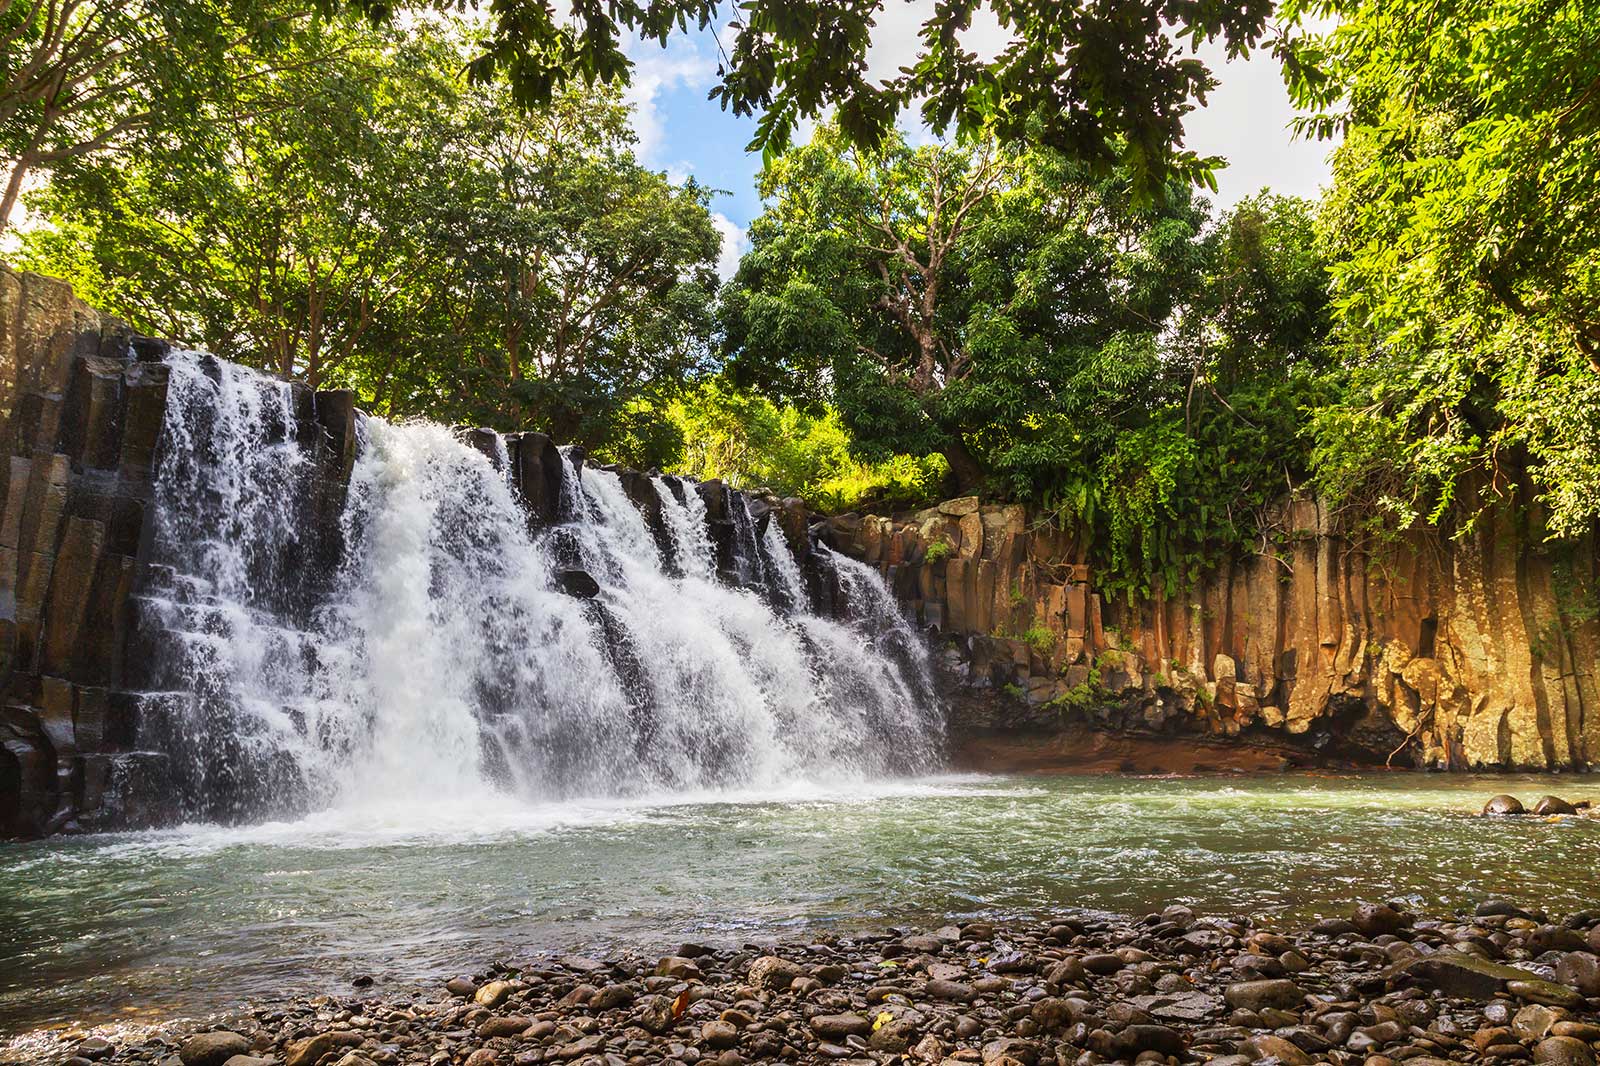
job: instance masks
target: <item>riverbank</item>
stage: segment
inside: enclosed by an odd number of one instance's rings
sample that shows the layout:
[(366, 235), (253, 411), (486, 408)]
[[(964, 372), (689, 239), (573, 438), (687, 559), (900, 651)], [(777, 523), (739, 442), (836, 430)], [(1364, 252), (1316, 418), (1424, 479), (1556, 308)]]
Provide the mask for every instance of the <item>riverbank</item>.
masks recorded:
[(1198, 916), (1181, 904), (1135, 920), (1076, 915), (1028, 923), (971, 922), (918, 932), (897, 931), (734, 948), (685, 943), (669, 956), (637, 952), (605, 957), (522, 955), (440, 984), (392, 987), (360, 974), (346, 993), (264, 1005), (214, 1025), (174, 1024), (110, 1040), (66, 1032), (28, 1045), (38, 1061), (176, 1066), (391, 1066), (404, 1063), (521, 1066), (566, 1062), (587, 1066), (836, 1062), (864, 1066), (900, 1062), (1035, 1066), (1208, 1061), (1217, 1066), (1259, 1062), (1429, 1066), (1438, 1061), (1593, 1066), (1600, 1031), (1600, 910), (1560, 918), (1503, 901), (1487, 901), (1469, 915), (1410, 915), (1399, 902), (1366, 905), (1295, 931), (1241, 917)]

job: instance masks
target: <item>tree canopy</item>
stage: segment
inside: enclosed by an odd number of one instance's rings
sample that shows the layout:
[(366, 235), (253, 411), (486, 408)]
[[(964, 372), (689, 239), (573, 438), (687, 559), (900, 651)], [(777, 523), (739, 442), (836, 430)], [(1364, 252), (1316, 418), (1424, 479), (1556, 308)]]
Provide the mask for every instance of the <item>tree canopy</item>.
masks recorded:
[[(1580, 534), (1600, 515), (1600, 116), (1600, 5), (1590, 0), (1345, 0), (1335, 3), (1293, 0), (1285, 15), (1338, 15), (1336, 29), (1285, 41), (1286, 70), (1298, 102), (1317, 111), (1304, 123), (1309, 132), (1346, 137), (1336, 156), (1334, 184), (1323, 210), (1342, 340), (1353, 377), (1346, 401), (1319, 414), (1318, 443), (1323, 490), (1361, 510), (1403, 524), (1420, 515), (1441, 522), (1500, 497), (1524, 469), (1536, 480), (1555, 532)], [(1462, 489), (1490, 485), (1474, 505)]]
[[(867, 59), (873, 28), (890, 0), (751, 0), (726, 7), (717, 0), (625, 0), (575, 3), (565, 15), (543, 0), (492, 0), (492, 34), (470, 68), (479, 81), (503, 77), (524, 106), (541, 107), (574, 79), (589, 85), (626, 83), (632, 64), (623, 51), (626, 34), (665, 45), (676, 32), (716, 29), (731, 15), (713, 98), (735, 114), (759, 118), (751, 149), (774, 154), (788, 147), (797, 123), (833, 111), (842, 134), (860, 148), (876, 148), (890, 138), (902, 110), (913, 107), (939, 133), (990, 133), (1009, 143), (1040, 143), (1105, 170), (1120, 163), (1144, 194), (1171, 180), (1207, 182), (1218, 159), (1201, 157), (1182, 146), (1182, 117), (1206, 100), (1216, 78), (1192, 50), (1204, 41), (1222, 41), (1229, 55), (1241, 55), (1265, 35), (1274, 0), (938, 0), (918, 31), (919, 50), (911, 64), (876, 82), (869, 76)], [(1008, 42), (992, 57), (979, 56), (963, 37), (977, 18), (996, 20)], [(381, 20), (408, 6), (455, 7), (456, 0), (347, 0), (346, 4)]]
[(267, 86), (243, 79), (163, 125), (162, 136), (121, 157), (91, 157), (59, 175), (30, 203), (50, 223), (24, 235), (23, 263), (73, 280), (84, 297), (155, 333), (189, 339), (225, 356), (318, 385), (349, 384), (375, 412), (548, 429), (569, 440), (598, 445), (621, 428), (633, 399), (692, 375), (707, 358), (719, 238), (710, 221), (707, 190), (644, 169), (632, 158), (624, 108), (614, 91), (571, 89), (535, 113), (516, 108), (500, 85), (468, 86), (456, 75), (478, 44), (467, 28), (448, 22), (415, 25), (402, 33), (302, 20), (254, 60), (281, 71)]
[(730, 376), (744, 386), (810, 407), (835, 406), (864, 459), (942, 453), (953, 475), (949, 492), (988, 491), (1039, 501), (1087, 525), (1134, 582), (1175, 584), (1185, 571), (1259, 531), (1254, 511), (1306, 474), (1296, 410), (1314, 391), (1327, 327), (1325, 273), (1307, 203), (1268, 196), (1248, 201), (1219, 220), (1181, 183), (1170, 184), (1156, 204), (1139, 203), (1125, 174), (1098, 178), (1093, 169), (1048, 150), (1011, 151), (991, 141), (914, 148), (898, 137), (876, 153), (858, 150), (834, 127), (775, 161), (762, 178), (769, 207), (751, 228), (752, 246), (721, 302)]

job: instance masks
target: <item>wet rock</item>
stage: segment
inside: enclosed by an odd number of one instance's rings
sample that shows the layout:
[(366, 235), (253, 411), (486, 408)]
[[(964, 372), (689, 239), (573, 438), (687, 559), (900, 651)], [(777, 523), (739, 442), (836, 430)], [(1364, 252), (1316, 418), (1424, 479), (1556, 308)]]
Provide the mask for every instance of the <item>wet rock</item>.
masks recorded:
[(1406, 925), (1406, 918), (1398, 911), (1386, 904), (1363, 903), (1357, 907), (1352, 917), (1352, 921), (1358, 932), (1370, 937), (1396, 933)]
[(935, 979), (927, 982), (926, 993), (930, 998), (952, 1002), (969, 1003), (977, 998), (977, 990), (971, 985), (959, 981)]
[(499, 1066), (499, 1055), (491, 1048), (478, 1048), (466, 1057), (464, 1066)]
[(1474, 912), (1476, 917), (1512, 917), (1527, 920), (1533, 920), (1533, 915), (1511, 902), (1504, 900), (1489, 900), (1478, 905)]
[(222, 1066), (278, 1066), (277, 1059), (247, 1055), (235, 1055), (228, 1059)]
[(1471, 955), (1452, 952), (1448, 954), (1441, 953), (1400, 963), (1389, 971), (1391, 978), (1403, 977), (1428, 987), (1435, 988), (1447, 995), (1482, 1000), (1488, 1000), (1507, 986), (1508, 982), (1525, 980), (1531, 976), (1528, 972)]
[(473, 995), (474, 1002), (486, 1008), (493, 1009), (501, 1004), (511, 993), (517, 989), (517, 985), (509, 981), (500, 980), (489, 982), (478, 988)]
[(1224, 997), (1227, 1004), (1235, 1008), (1258, 1012), (1266, 1008), (1288, 1009), (1300, 1006), (1304, 1002), (1305, 992), (1297, 985), (1288, 979), (1271, 979), (1257, 981), (1237, 982), (1227, 986)]
[(1582, 996), (1574, 989), (1558, 983), (1529, 977), (1524, 980), (1509, 980), (1506, 984), (1506, 991), (1523, 1000), (1534, 1003), (1565, 1007), (1575, 1007), (1581, 1004)]
[(74, 1050), (75, 1057), (91, 1061), (96, 1061), (109, 1056), (115, 1051), (115, 1045), (108, 1039), (101, 1037), (91, 1037), (80, 1042)]
[(1589, 997), (1600, 997), (1600, 957), (1585, 951), (1572, 951), (1563, 957), (1557, 964), (1555, 970), (1555, 978), (1562, 984), (1573, 988), (1583, 995)]
[(1595, 1066), (1596, 1060), (1594, 1052), (1589, 1045), (1578, 1039), (1567, 1036), (1551, 1036), (1540, 1041), (1534, 1048), (1533, 1061), (1540, 1066)]
[(670, 956), (662, 959), (658, 962), (655, 971), (656, 976), (666, 976), (681, 980), (699, 980), (703, 977), (703, 973), (695, 961), (681, 956)]
[(672, 1000), (662, 995), (648, 995), (639, 1000), (632, 1016), (632, 1021), (647, 1031), (658, 1035), (668, 1032), (676, 1023)]
[(1506, 794), (1502, 794), (1492, 797), (1485, 805), (1481, 814), (1498, 816), (1517, 815), (1525, 814), (1525, 809), (1520, 801), (1516, 797)]
[[(247, 1053), (251, 1046), (249, 1040), (239, 1033), (221, 1030), (192, 1035), (180, 1045), (179, 1058), (184, 1066), (221, 1066), (233, 1056)], [(289, 1066), (299, 1066), (292, 1062)]]
[(332, 1031), (321, 1033), (289, 1045), (285, 1057), (285, 1066), (315, 1066), (325, 1054), (341, 1047), (351, 1047), (359, 1045), (363, 1039), (359, 1034), (349, 1031)]
[(1569, 802), (1559, 797), (1552, 795), (1545, 795), (1538, 800), (1532, 809), (1532, 813), (1536, 816), (1567, 815), (1577, 814), (1577, 808)]
[(456, 977), (446, 983), (446, 989), (453, 995), (464, 998), (473, 996), (476, 992), (478, 987), (475, 981), (465, 977)]
[(558, 589), (570, 596), (582, 599), (593, 599), (599, 595), (600, 587), (596, 579), (586, 571), (579, 569), (562, 569), (555, 576), (555, 583)]

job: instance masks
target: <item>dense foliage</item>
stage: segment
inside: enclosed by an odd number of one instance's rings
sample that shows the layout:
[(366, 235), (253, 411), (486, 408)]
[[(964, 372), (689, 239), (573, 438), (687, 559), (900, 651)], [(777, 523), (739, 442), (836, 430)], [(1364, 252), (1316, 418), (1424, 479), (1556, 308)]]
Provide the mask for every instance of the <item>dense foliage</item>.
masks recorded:
[(595, 445), (640, 428), (629, 424), (636, 403), (700, 371), (707, 356), (719, 239), (707, 211), (708, 191), (644, 169), (632, 158), (623, 105), (613, 93), (568, 92), (534, 115), (513, 106), (502, 86), (466, 87), (457, 73), (477, 44), (465, 29), (449, 23), (415, 25), (402, 34), (302, 20), (255, 60), (280, 72), (267, 82), (239, 79), (125, 155), (90, 158), (61, 173), (29, 203), (51, 223), (23, 236), (23, 264), (71, 279), (85, 299), (128, 317), (137, 328), (200, 343), (224, 356), (321, 385), (353, 385), (368, 408), (383, 413), (547, 430), (564, 439)]
[[(1425, 522), (1455, 534), (1487, 506), (1536, 498), (1519, 516), (1556, 539), (1590, 534), (1600, 506), (1600, 0), (1285, 0), (1276, 47), (1309, 135), (1340, 136), (1332, 187), (1317, 204), (1262, 193), (1220, 212), (1199, 194), (1213, 165), (1182, 148), (1181, 120), (1213, 83), (1185, 45), (1219, 37), (1238, 50), (1260, 39), (1273, 5), (1262, 0), (934, 3), (913, 65), (874, 84), (862, 59), (883, 1), (742, 4), (714, 96), (759, 120), (764, 205), (735, 278), (717, 288), (710, 190), (639, 165), (620, 92), (625, 34), (661, 41), (692, 26), (721, 29), (714, 0), (578, 5), (565, 17), (540, 2), (496, 0), (485, 23), (424, 0), (328, 0), (317, 12), (264, 0), (180, 0), (158, 4), (19, 0), (0, 7), (0, 153), (7, 165), (0, 228), (26, 186), (31, 223), (15, 240), (22, 264), (69, 278), (85, 298), (156, 332), (319, 386), (351, 386), (374, 412), (547, 431), (610, 459), (802, 495), (826, 509), (909, 506), (972, 490), (1033, 503), (1089, 538), (1109, 591), (1174, 594), (1211, 564), (1280, 536), (1284, 495), (1314, 490), (1352, 527), (1389, 535)], [(997, 18), (1012, 42), (991, 60), (966, 52), (961, 34), (980, 11)], [(911, 104), (947, 140), (913, 145), (893, 125)], [(806, 145), (788, 144), (797, 120), (828, 112)]]
[[(760, 116), (752, 148), (774, 152), (786, 148), (797, 123), (833, 109), (843, 132), (858, 146), (869, 149), (885, 142), (904, 108), (919, 106), (924, 121), (937, 131), (994, 132), (1011, 143), (1041, 143), (1102, 167), (1120, 160), (1143, 192), (1170, 180), (1208, 180), (1214, 161), (1182, 148), (1182, 117), (1205, 99), (1216, 80), (1192, 49), (1203, 41), (1223, 40), (1230, 55), (1242, 53), (1262, 37), (1275, 3), (1266, 0), (938, 0), (919, 29), (920, 50), (912, 64), (877, 82), (867, 75), (873, 27), (890, 0), (750, 0), (731, 6), (712, 0), (656, 0), (574, 4), (564, 16), (545, 0), (493, 0), (493, 32), (471, 69), (480, 80), (503, 74), (522, 103), (542, 107), (575, 78), (587, 84), (625, 82), (632, 67), (622, 48), (625, 32), (665, 44), (675, 32), (718, 29), (728, 44), (711, 97), (736, 114)], [(1007, 41), (993, 58), (979, 57), (963, 37), (976, 18), (993, 17)], [(462, 0), (342, 0), (381, 19), (404, 7), (459, 7)]]
[(1456, 526), (1530, 475), (1549, 510), (1548, 527), (1558, 535), (1580, 535), (1600, 516), (1600, 4), (1590, 0), (1343, 0), (1337, 3), (1292, 0), (1285, 14), (1339, 15), (1335, 30), (1286, 42), (1290, 83), (1302, 104), (1318, 109), (1306, 127), (1320, 134), (1344, 133), (1325, 213), (1343, 348), (1352, 376), (1344, 401), (1317, 413), (1318, 485), (1353, 513), (1401, 527), (1418, 516)]
[(1133, 198), (1126, 178), (1106, 177), (1046, 149), (1012, 153), (992, 143), (914, 148), (897, 139), (880, 152), (863, 153), (830, 127), (768, 167), (763, 188), (771, 206), (751, 229), (753, 246), (722, 299), (730, 375), (749, 387), (803, 404), (836, 406), (862, 457), (940, 452), (950, 464), (953, 493), (983, 489), (1046, 504), (1087, 527), (1129, 588), (1176, 587), (1221, 550), (1235, 550), (1261, 533), (1263, 505), (1306, 475), (1306, 455), (1297, 433), (1300, 408), (1315, 398), (1326, 324), (1324, 271), (1306, 203), (1268, 196), (1248, 201), (1218, 221), (1184, 186), (1169, 186), (1153, 205)]

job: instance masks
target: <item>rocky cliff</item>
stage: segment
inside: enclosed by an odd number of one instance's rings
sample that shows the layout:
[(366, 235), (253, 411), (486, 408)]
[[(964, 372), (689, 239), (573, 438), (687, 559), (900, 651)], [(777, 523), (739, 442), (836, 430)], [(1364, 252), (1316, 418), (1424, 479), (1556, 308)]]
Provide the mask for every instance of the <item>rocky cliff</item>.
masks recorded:
[(1529, 535), (1530, 510), (1514, 494), (1490, 508), (1475, 532), (1449, 543), (1421, 530), (1375, 547), (1354, 543), (1331, 526), (1327, 511), (1312, 499), (1285, 500), (1280, 517), (1286, 536), (1263, 554), (1222, 562), (1211, 576), (1181, 597), (1108, 602), (1096, 592), (1094, 559), (1067, 533), (1016, 505), (987, 505), (970, 496), (910, 515), (833, 518), (827, 534), (835, 547), (881, 569), (909, 611), (942, 636), (962, 751), (977, 765), (1065, 766), (1124, 762), (1142, 769), (1183, 768), (1140, 744), (1156, 738), (1182, 738), (1202, 746), (1189, 763), (1252, 767), (1280, 760), (1442, 768), (1577, 769), (1600, 761), (1600, 625), (1596, 621), (1597, 558), (1592, 540), (1556, 551)]

